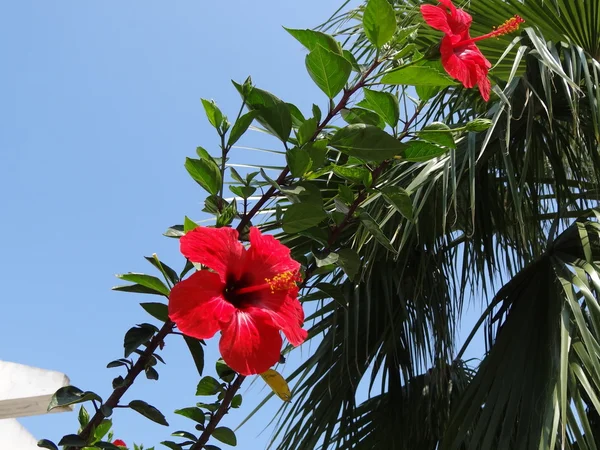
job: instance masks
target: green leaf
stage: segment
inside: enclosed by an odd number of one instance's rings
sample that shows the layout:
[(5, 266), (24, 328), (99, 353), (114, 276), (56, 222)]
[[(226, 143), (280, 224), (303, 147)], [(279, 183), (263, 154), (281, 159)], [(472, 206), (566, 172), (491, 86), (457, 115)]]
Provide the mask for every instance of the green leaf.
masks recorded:
[(247, 130), (253, 121), (258, 115), (258, 111), (253, 110), (239, 117), (236, 121), (232, 128), (228, 139), (227, 146), (230, 147), (234, 145), (241, 137)]
[(90, 391), (83, 391), (74, 386), (66, 386), (57, 390), (50, 402), (48, 408), (48, 412), (57, 407), (61, 407), (93, 400), (97, 401), (101, 403), (102, 399), (96, 394)]
[(212, 435), (214, 438), (226, 444), (233, 446), (237, 446), (237, 440), (235, 435), (233, 431), (226, 427), (218, 427), (213, 431)]
[(401, 154), (407, 145), (400, 142), (400, 141), (384, 131), (372, 125), (358, 124), (353, 124), (337, 131), (330, 141), (331, 146), (348, 155), (367, 161), (381, 162), (394, 156)]
[(407, 219), (411, 221), (413, 220), (413, 206), (412, 201), (409, 194), (405, 189), (395, 186), (384, 186), (381, 190), (385, 199), (403, 216)]
[(86, 440), (77, 434), (68, 434), (70, 435), (66, 435), (59, 441), (58, 445), (71, 446), (83, 447), (87, 444)]
[(326, 157), (327, 151), (327, 140), (318, 140), (316, 141), (307, 143), (303, 148), (309, 154), (312, 164), (310, 170), (314, 171), (323, 166)]
[(199, 381), (197, 388), (196, 395), (201, 396), (209, 396), (214, 395), (221, 391), (223, 388), (219, 382), (214, 378), (210, 376), (205, 376)]
[(306, 29), (291, 29), (283, 27), (283, 28), (295, 38), (311, 52), (320, 46), (333, 52), (341, 55), (342, 53), (341, 47), (337, 41), (330, 35), (317, 31)]
[(493, 122), (489, 119), (482, 118), (478, 118), (466, 124), (465, 129), (466, 127), (466, 131), (479, 132), (484, 131), (491, 127), (492, 123)]
[(383, 232), (375, 220), (366, 212), (362, 211), (359, 215), (361, 222), (367, 231), (381, 244), (387, 249), (392, 252), (396, 254), (396, 251), (387, 237)]
[(188, 407), (180, 409), (174, 411), (174, 413), (185, 417), (195, 421), (204, 425), (206, 417), (204, 413), (200, 408), (194, 407)]
[(403, 155), (404, 160), (415, 162), (420, 162), (427, 161), (436, 157), (443, 155), (448, 152), (449, 149), (424, 141), (409, 141)]
[(238, 408), (241, 406), (242, 402), (242, 395), (240, 394), (236, 394), (233, 398), (231, 402), (231, 407), (234, 408)]
[[(283, 141), (287, 141), (291, 132), (292, 126), (292, 117), (290, 107), (280, 99), (274, 95), (268, 92), (252, 86), (250, 91), (245, 98), (247, 105), (249, 109), (258, 111), (259, 115), (256, 119), (268, 130)], [(244, 86), (234, 82), (236, 88), (243, 96)]]
[(111, 420), (104, 419), (95, 429), (93, 435), (95, 440), (100, 440), (109, 433), (113, 425)]
[(458, 84), (453, 79), (434, 68), (429, 66), (409, 66), (411, 67), (400, 68), (393, 71), (389, 72), (382, 77), (381, 82), (385, 84), (398, 85), (427, 86), (444, 87)]
[(138, 347), (147, 342), (151, 339), (155, 332), (153, 329), (146, 327), (133, 327), (126, 332), (124, 339), (124, 357), (126, 358), (138, 348)]
[(52, 442), (46, 439), (42, 439), (37, 442), (37, 446), (43, 448), (45, 448), (51, 450), (59, 450), (57, 446)]
[(168, 288), (161, 280), (156, 277), (144, 274), (138, 273), (133, 273), (129, 273), (116, 275), (119, 279), (131, 282), (136, 283), (149, 289), (157, 293), (168, 297), (170, 292)]
[(316, 118), (309, 118), (303, 122), (301, 126), (298, 128), (297, 133), (298, 145), (302, 146), (311, 140), (315, 134), (317, 129), (318, 122)]
[(332, 169), (335, 174), (340, 177), (353, 183), (359, 184), (363, 184), (366, 178), (370, 175), (370, 171), (364, 167), (356, 167), (342, 166), (332, 165)]
[(361, 263), (360, 258), (356, 251), (349, 248), (340, 249), (337, 253), (338, 257), (337, 264), (346, 274), (350, 280), (354, 280), (359, 271)]
[(424, 102), (426, 102), (437, 94), (441, 89), (440, 87), (436, 86), (416, 86), (415, 89), (420, 100)]
[(204, 450), (222, 450), (218, 447), (213, 445), (205, 445), (204, 448)]
[(198, 224), (186, 216), (184, 218), (184, 223), (183, 228), (184, 226), (184, 232), (186, 233), (197, 228), (198, 226)]
[(251, 186), (229, 186), (230, 191), (235, 195), (241, 197), (242, 199), (246, 199), (250, 197), (256, 192), (256, 188)]
[(396, 19), (394, 10), (391, 4), (386, 0), (369, 0), (364, 11), (363, 18), (363, 27), (366, 35), (370, 42), (378, 48), (380, 48), (392, 38), (396, 30)]
[(146, 294), (159, 295), (163, 296), (163, 294), (154, 290), (138, 284), (134, 284), (132, 285), (128, 285), (116, 286), (111, 289), (115, 291), (126, 292)]
[(80, 408), (78, 415), (78, 421), (80, 425), (82, 428), (86, 426), (89, 422), (90, 417), (89, 414), (83, 405)]
[(303, 149), (295, 147), (286, 152), (286, 160), (291, 172), (292, 176), (297, 177), (302, 177), (307, 171), (311, 167), (312, 163), (308, 152)]
[(334, 252), (325, 251), (327, 252), (321, 252), (313, 251), (313, 253), (317, 267), (322, 267), (330, 265), (335, 263), (338, 261), (339, 255)]
[(385, 122), (382, 117), (378, 114), (372, 111), (366, 109), (360, 108), (354, 107), (356, 108), (344, 109), (340, 112), (342, 117), (348, 124), (355, 124), (359, 123), (371, 125), (376, 126), (381, 129), (385, 128)]
[(157, 423), (165, 426), (169, 425), (164, 416), (158, 409), (151, 405), (141, 400), (134, 400), (129, 403), (129, 407), (135, 411), (139, 413), (145, 417)]
[(397, 97), (391, 93), (372, 90), (365, 88), (363, 90), (365, 97), (364, 101), (359, 103), (359, 106), (363, 106), (374, 111), (386, 121), (391, 127), (395, 127), (397, 125), (399, 118), (399, 102)]
[(342, 55), (350, 62), (352, 69), (353, 70), (360, 73), (362, 69), (360, 65), (354, 56), (351, 52), (347, 50), (343, 50), (343, 51)]
[(219, 108), (217, 107), (216, 103), (212, 100), (201, 99), (207, 117), (212, 126), (216, 128), (216, 129), (220, 129), (223, 122), (223, 115)]
[(159, 379), (159, 375), (157, 371), (152, 367), (147, 367), (145, 370), (145, 374), (147, 379), (152, 380), (157, 380)]
[(219, 192), (222, 182), (222, 176), (219, 168), (215, 162), (203, 159), (198, 159), (186, 158), (185, 167), (192, 178), (209, 193), (215, 195)]
[[(183, 450), (183, 448), (178, 444), (172, 441), (162, 441), (161, 444), (168, 448), (172, 450)], [(205, 447), (204, 447), (205, 449), (207, 448)]]
[(192, 441), (196, 441), (197, 439), (197, 437), (191, 433), (186, 431), (176, 431), (171, 434), (171, 436), (180, 437), (185, 438)]
[(204, 365), (204, 352), (201, 343), (196, 339), (188, 336), (184, 336), (184, 339), (192, 357), (199, 375), (202, 376)]
[(429, 142), (441, 145), (446, 147), (453, 148), (457, 148), (450, 128), (446, 124), (439, 122), (434, 122), (422, 128), (418, 133), (418, 137)]
[(98, 441), (93, 444), (93, 448), (97, 448), (105, 450), (121, 450), (123, 449), (115, 445), (110, 442), (102, 441)]
[(226, 382), (231, 382), (235, 378), (236, 372), (231, 369), (222, 359), (218, 359), (216, 363), (216, 372), (220, 379)]
[(331, 99), (335, 97), (344, 87), (351, 73), (351, 64), (342, 56), (326, 49), (319, 45), (306, 56), (305, 63), (310, 76), (319, 88)]
[(286, 233), (293, 234), (310, 228), (317, 225), (322, 221), (328, 217), (321, 207), (311, 203), (297, 203), (289, 206), (285, 212), (283, 218), (283, 229)]
[(158, 259), (157, 255), (153, 253), (153, 256), (149, 257), (143, 257), (161, 272), (163, 272), (172, 283), (175, 284), (180, 281), (176, 271), (166, 264)]

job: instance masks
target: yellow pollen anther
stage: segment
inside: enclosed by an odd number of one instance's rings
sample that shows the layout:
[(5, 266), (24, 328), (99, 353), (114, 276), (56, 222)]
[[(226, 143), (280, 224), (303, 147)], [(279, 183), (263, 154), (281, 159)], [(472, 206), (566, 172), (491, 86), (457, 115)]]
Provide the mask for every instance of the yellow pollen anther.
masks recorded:
[(270, 287), (272, 293), (279, 291), (288, 290), (294, 287), (299, 279), (298, 275), (291, 271), (287, 271), (277, 275), (270, 279), (266, 278), (265, 281)]

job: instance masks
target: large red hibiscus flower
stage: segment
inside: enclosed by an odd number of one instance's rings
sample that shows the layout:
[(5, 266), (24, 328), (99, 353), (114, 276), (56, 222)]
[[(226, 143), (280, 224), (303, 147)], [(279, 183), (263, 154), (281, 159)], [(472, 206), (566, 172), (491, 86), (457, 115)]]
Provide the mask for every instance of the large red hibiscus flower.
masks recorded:
[(266, 371), (279, 360), (282, 343), (281, 330), (292, 345), (298, 346), (306, 339), (307, 333), (303, 328), (304, 314), (297, 296), (300, 264), (290, 258), (290, 250), (272, 236), (263, 234), (256, 228), (250, 228), (250, 246), (247, 250), (238, 240), (238, 232), (230, 228), (213, 228), (199, 227), (185, 234), (180, 240), (181, 252), (191, 261), (205, 266), (212, 270), (201, 270), (174, 286), (169, 298), (169, 316), (184, 334), (200, 339), (212, 338), (219, 329), (223, 333), (219, 345), (223, 360), (234, 370), (243, 375), (259, 374)]
[(485, 39), (498, 36), (512, 32), (518, 29), (520, 24), (524, 22), (519, 16), (515, 16), (490, 33), (474, 38), (470, 38), (469, 29), (473, 18), (465, 11), (454, 6), (451, 0), (439, 0), (440, 5), (422, 5), (420, 9), (424, 19), (428, 25), (445, 33), (440, 46), (442, 64), (449, 75), (461, 82), (467, 89), (477, 86), (484, 100), (488, 101), (490, 96), (491, 84), (487, 73), (492, 66), (475, 44), (475, 42)]

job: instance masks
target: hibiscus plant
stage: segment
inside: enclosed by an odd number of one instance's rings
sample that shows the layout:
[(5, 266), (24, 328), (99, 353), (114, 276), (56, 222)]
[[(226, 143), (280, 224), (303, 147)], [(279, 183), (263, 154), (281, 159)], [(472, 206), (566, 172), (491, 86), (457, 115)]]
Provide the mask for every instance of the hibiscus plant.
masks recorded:
[[(107, 364), (124, 372), (112, 381), (112, 393), (106, 398), (69, 385), (56, 393), (49, 408), (88, 402), (95, 408), (92, 415), (81, 405), (78, 431), (57, 441), (67, 449), (120, 449), (127, 444), (109, 434), (116, 408), (129, 408), (162, 425), (169, 426), (160, 409), (141, 400), (126, 401), (141, 374), (155, 381), (165, 340), (184, 338), (200, 376), (197, 393), (214, 399), (174, 411), (190, 419), (190, 431), (178, 431), (161, 445), (174, 450), (216, 450), (220, 442), (236, 446), (235, 433), (225, 424), (228, 411), (241, 406), (240, 386), (259, 374), (283, 401), (272, 446), (282, 449), (429, 449), (596, 448), (600, 427), (600, 292), (597, 194), (600, 190), (599, 145), (600, 6), (597, 1), (474, 0), (470, 3), (370, 0), (350, 12), (343, 8), (319, 29), (287, 29), (306, 49), (306, 70), (323, 94), (307, 112), (246, 80), (233, 84), (242, 102), (232, 123), (213, 101), (202, 101), (221, 148), (218, 155), (201, 148), (184, 163), (188, 173), (205, 193), (204, 210), (213, 220), (202, 227), (187, 217), (164, 234), (178, 241), (184, 269), (178, 272), (154, 255), (146, 258), (156, 271), (155, 275), (129, 273), (118, 276), (126, 283), (115, 290), (164, 297), (164, 302), (142, 301), (141, 307), (160, 324), (141, 323), (124, 336), (124, 357)], [(282, 157), (279, 175), (270, 178), (263, 169), (242, 171), (231, 165), (230, 149), (256, 127), (269, 134)], [(304, 361), (285, 380), (276, 369), (288, 352), (308, 342), (314, 343)], [(481, 318), (460, 343), (457, 336), (462, 310), (471, 298), (481, 307)], [(488, 348), (481, 362), (464, 360), (465, 351), (485, 323)], [(205, 362), (203, 347), (217, 339), (221, 360)], [(359, 383), (369, 384), (369, 399), (356, 400)], [(55, 443), (43, 439), (38, 446), (58, 450)], [(210, 365), (218, 378), (203, 374)]]

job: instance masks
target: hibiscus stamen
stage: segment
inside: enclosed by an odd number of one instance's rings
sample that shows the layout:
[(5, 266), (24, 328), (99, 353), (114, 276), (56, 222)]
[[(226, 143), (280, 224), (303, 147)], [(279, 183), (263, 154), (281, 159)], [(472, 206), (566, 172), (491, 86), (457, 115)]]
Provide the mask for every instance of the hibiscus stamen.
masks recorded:
[(526, 22), (520, 16), (516, 15), (508, 20), (503, 23), (503, 24), (496, 28), (491, 32), (484, 35), (478, 37), (465, 40), (458, 43), (453, 46), (457, 47), (480, 41), (486, 39), (496, 37), (507, 34), (511, 33), (519, 29), (521, 23)]
[(291, 289), (296, 285), (296, 281), (300, 281), (299, 275), (296, 273), (291, 271), (287, 271), (270, 278), (265, 278), (265, 283), (245, 287), (233, 290), (232, 294), (238, 295), (251, 293), (264, 290), (270, 290), (272, 294), (277, 291), (286, 291)]

